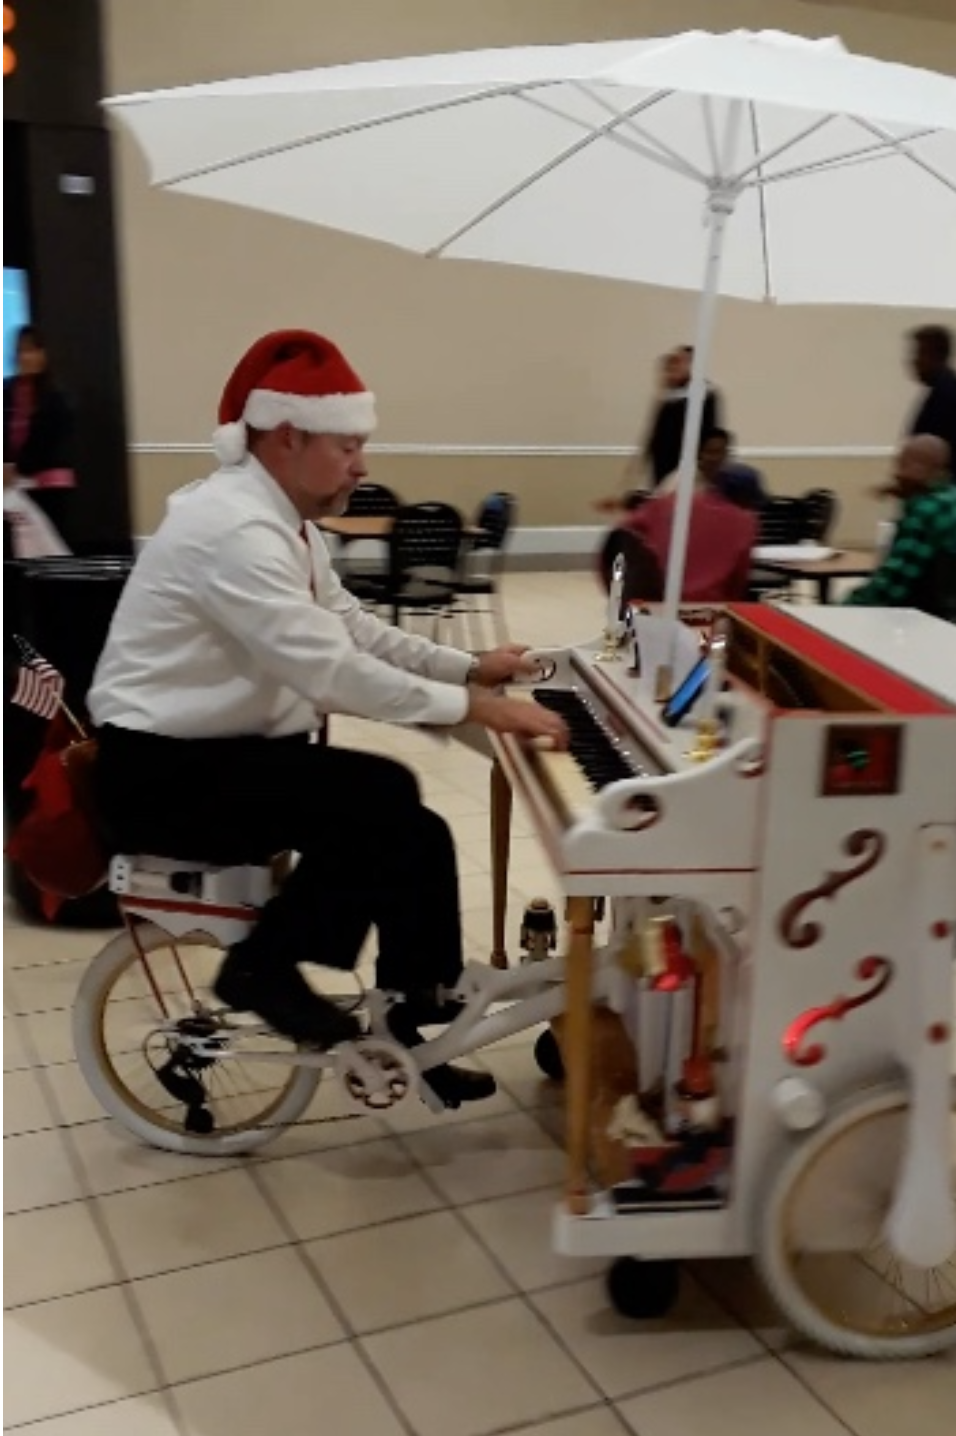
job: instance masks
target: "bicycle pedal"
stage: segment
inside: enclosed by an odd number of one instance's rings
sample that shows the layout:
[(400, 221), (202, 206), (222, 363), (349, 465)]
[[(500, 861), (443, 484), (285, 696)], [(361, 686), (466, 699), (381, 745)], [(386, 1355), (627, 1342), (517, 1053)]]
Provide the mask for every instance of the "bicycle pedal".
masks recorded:
[(202, 1108), (206, 1098), (206, 1092), (201, 1082), (193, 1074), (183, 1070), (175, 1058), (170, 1058), (163, 1066), (154, 1069), (156, 1078), (168, 1094), (190, 1108)]
[(215, 1120), (212, 1113), (204, 1105), (189, 1105), (183, 1123), (185, 1131), (199, 1135), (210, 1135), (215, 1129)]

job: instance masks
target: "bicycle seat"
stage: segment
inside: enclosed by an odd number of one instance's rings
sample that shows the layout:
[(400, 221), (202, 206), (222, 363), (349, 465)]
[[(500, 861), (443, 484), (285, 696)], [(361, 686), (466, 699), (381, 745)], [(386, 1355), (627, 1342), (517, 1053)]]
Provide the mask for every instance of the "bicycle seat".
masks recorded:
[(128, 903), (145, 898), (151, 905), (158, 900), (165, 906), (198, 905), (259, 908), (272, 896), (276, 883), (276, 859), (265, 859), (260, 863), (234, 864), (227, 865), (142, 854), (116, 854), (110, 862), (109, 888)]

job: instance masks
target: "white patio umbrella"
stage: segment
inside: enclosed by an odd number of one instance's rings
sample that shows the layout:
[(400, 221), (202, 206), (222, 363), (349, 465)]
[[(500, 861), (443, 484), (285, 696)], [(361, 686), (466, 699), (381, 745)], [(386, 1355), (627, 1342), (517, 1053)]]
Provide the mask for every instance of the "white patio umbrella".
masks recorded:
[(680, 595), (716, 295), (778, 302), (956, 306), (956, 79), (850, 54), (838, 40), (811, 41), (772, 32), (688, 33), (674, 38), (472, 52), (351, 65), (126, 96), (106, 102), (144, 149), (155, 185), (370, 236), (432, 257), (496, 261), (702, 290), (664, 610), (673, 616)]

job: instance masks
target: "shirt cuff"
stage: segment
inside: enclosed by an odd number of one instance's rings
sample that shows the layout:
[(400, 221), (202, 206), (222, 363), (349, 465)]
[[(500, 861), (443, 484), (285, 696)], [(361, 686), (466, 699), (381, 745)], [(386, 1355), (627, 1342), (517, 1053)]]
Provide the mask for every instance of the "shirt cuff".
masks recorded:
[(461, 685), (455, 686), (445, 681), (435, 692), (427, 721), (429, 726), (444, 727), (457, 726), (463, 722), (467, 714), (470, 700), (468, 691)]
[(438, 645), (431, 656), (429, 664), (429, 676), (443, 683), (463, 685), (467, 683), (474, 655), (458, 649)]

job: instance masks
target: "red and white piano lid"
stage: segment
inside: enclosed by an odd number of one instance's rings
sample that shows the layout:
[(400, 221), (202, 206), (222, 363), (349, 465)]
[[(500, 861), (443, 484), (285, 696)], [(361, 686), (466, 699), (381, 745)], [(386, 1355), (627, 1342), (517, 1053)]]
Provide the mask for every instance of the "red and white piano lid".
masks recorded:
[(739, 614), (751, 628), (834, 674), (886, 710), (912, 716), (953, 713), (956, 709), (956, 627), (912, 609), (825, 606), (809, 606), (784, 610), (770, 605), (730, 605), (729, 612)]

